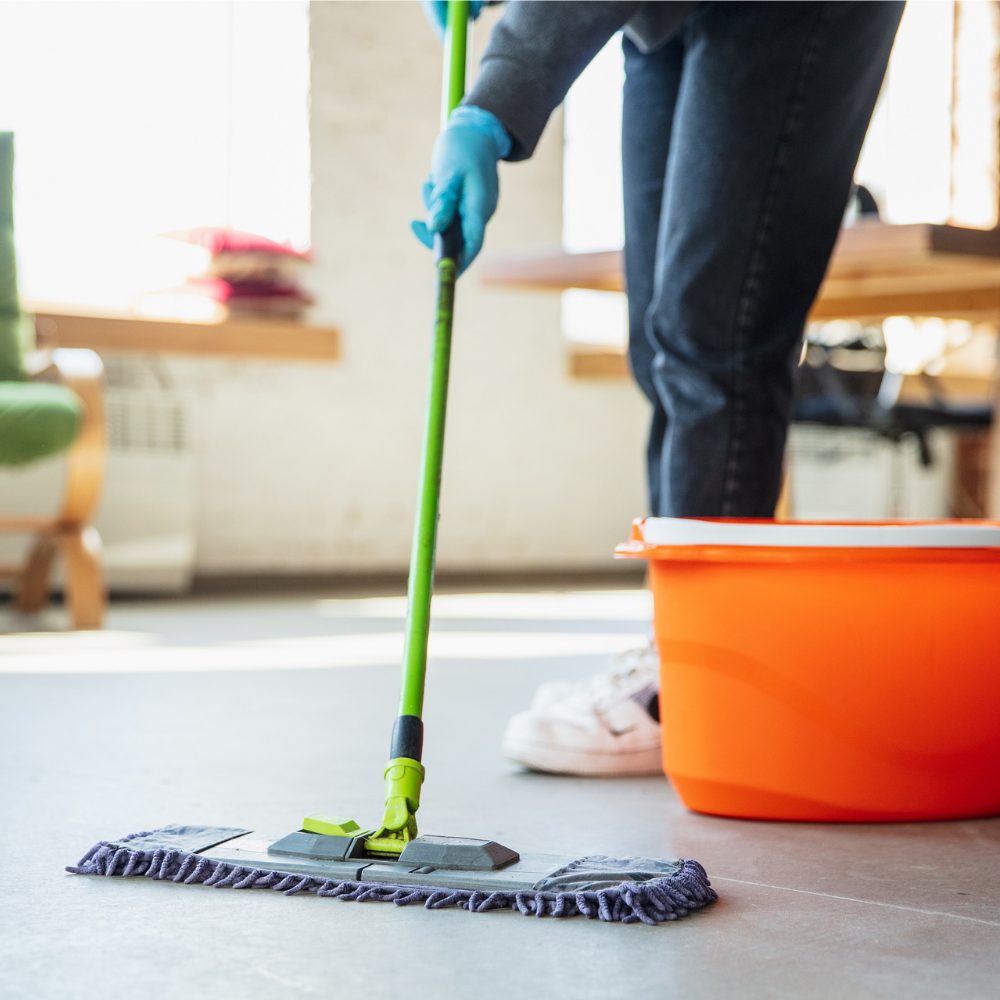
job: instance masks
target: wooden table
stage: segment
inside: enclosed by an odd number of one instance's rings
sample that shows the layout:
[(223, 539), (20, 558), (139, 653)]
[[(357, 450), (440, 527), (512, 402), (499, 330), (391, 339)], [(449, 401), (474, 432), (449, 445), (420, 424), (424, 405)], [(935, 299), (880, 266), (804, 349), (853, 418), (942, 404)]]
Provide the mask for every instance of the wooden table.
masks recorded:
[(217, 322), (156, 318), (120, 313), (100, 313), (60, 306), (37, 305), (28, 309), (35, 316), (40, 338), (48, 347), (81, 347), (97, 351), (132, 352), (234, 357), (297, 361), (337, 361), (341, 355), (340, 331), (336, 328), (280, 319), (228, 317)]
[[(864, 222), (842, 230), (825, 279), (809, 319), (817, 321), (840, 319), (879, 320), (892, 315), (949, 317), (1000, 324), (1000, 230), (983, 231), (936, 224), (891, 225), (878, 222)], [(572, 254), (559, 250), (484, 260), (481, 278), (488, 285), (548, 291), (576, 288), (621, 292), (624, 286), (621, 250)], [(616, 376), (627, 372), (622, 347), (575, 346), (570, 354), (571, 373), (586, 377)]]
[[(817, 320), (856, 318), (882, 318), (889, 315), (947, 316), (1000, 322), (1000, 230), (983, 231), (936, 224), (891, 225), (869, 221), (842, 230), (829, 269), (810, 318)], [(559, 250), (484, 260), (480, 278), (487, 284), (552, 291), (576, 288), (621, 292), (624, 286), (621, 250), (573, 254)]]

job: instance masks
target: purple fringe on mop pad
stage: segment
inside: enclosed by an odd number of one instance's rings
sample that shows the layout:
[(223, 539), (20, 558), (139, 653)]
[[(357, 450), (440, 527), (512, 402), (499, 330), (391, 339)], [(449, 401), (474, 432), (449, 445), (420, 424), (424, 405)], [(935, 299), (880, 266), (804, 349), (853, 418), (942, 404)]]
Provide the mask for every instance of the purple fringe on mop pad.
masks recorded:
[[(702, 866), (695, 860), (676, 861), (668, 875), (641, 881), (625, 880), (613, 887), (571, 891), (491, 891), (410, 886), (333, 879), (246, 867), (208, 858), (184, 849), (128, 847), (129, 842), (156, 838), (157, 831), (150, 831), (96, 844), (76, 865), (65, 868), (68, 873), (124, 877), (139, 876), (185, 884), (202, 884), (218, 888), (271, 889), (289, 895), (305, 893), (360, 902), (377, 901), (403, 905), (422, 902), (428, 910), (454, 906), (476, 913), (509, 908), (526, 915), (564, 917), (579, 915), (610, 922), (657, 924), (677, 919), (713, 902), (717, 897)], [(583, 861), (611, 862), (610, 858), (588, 858)], [(627, 859), (613, 863), (627, 869)]]

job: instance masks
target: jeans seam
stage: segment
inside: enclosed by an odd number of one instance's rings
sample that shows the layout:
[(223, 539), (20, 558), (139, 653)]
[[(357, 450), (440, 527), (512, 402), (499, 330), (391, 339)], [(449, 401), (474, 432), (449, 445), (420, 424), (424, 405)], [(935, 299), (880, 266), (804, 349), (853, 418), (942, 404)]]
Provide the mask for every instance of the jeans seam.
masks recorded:
[(817, 4), (819, 9), (812, 34), (804, 48), (793, 93), (769, 171), (767, 184), (753, 241), (748, 258), (742, 290), (738, 300), (733, 328), (734, 384), (730, 440), (725, 474), (723, 479), (720, 511), (723, 516), (735, 516), (740, 482), (746, 407), (745, 388), (746, 384), (745, 355), (746, 334), (758, 303), (763, 255), (769, 241), (779, 185), (785, 175), (791, 142), (800, 126), (807, 82), (818, 57), (822, 36), (820, 29), (829, 15), (829, 3)]

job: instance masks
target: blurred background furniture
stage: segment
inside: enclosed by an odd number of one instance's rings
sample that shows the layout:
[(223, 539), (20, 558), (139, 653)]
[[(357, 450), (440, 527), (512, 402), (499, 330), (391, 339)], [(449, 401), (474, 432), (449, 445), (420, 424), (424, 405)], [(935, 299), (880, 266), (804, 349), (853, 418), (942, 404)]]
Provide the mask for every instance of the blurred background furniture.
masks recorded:
[(4, 570), (16, 578), (16, 606), (27, 613), (39, 610), (48, 600), (52, 565), (57, 552), (64, 560), (67, 601), (73, 628), (100, 628), (106, 604), (101, 567), (99, 536), (91, 522), (100, 497), (106, 449), (101, 360), (90, 350), (36, 351), (33, 320), (22, 312), (18, 295), (13, 232), (13, 134), (0, 132), (0, 466), (21, 466), (49, 456), (64, 454), (66, 463), (64, 495), (54, 515), (13, 515), (5, 511), (0, 497), (0, 531), (33, 535), (26, 562)]
[[(922, 466), (931, 465), (930, 441), (936, 428), (986, 436), (991, 426), (994, 408), (988, 397), (962, 401), (943, 389), (945, 380), (931, 379), (926, 373), (904, 376), (884, 369), (885, 346), (880, 327), (886, 316), (909, 316), (967, 320), (1000, 329), (1000, 229), (982, 230), (942, 224), (886, 224), (878, 218), (875, 202), (866, 191), (859, 222), (843, 227), (828, 271), (810, 317), (810, 332), (836, 321), (850, 321), (847, 340), (835, 344), (816, 342), (811, 338), (801, 375), (794, 421), (799, 424), (866, 430), (894, 443), (916, 441)], [(620, 251), (573, 253), (557, 251), (497, 257), (484, 261), (482, 275), (486, 285), (559, 292), (574, 288), (618, 292), (624, 289)], [(590, 344), (568, 342), (569, 374), (579, 378), (625, 378), (629, 372), (624, 343)], [(780, 506), (781, 516), (801, 515), (787, 489)], [(1000, 454), (1000, 436), (994, 432), (989, 451)], [(982, 379), (989, 394), (988, 375)]]
[[(907, 377), (887, 365), (887, 347), (882, 323), (810, 324), (806, 336), (806, 349), (797, 372), (797, 390), (792, 420), (794, 424), (831, 428), (854, 428), (868, 431), (898, 446), (909, 439), (916, 443), (919, 464), (926, 470), (936, 463), (932, 443), (936, 429), (952, 430), (960, 441), (989, 431), (994, 421), (994, 406), (988, 398), (962, 402), (951, 399), (944, 383), (923, 370), (912, 376), (922, 387), (922, 398), (908, 398), (903, 392)], [(854, 197), (860, 218), (872, 224), (881, 220), (876, 198), (861, 184), (855, 188)], [(953, 494), (951, 513), (957, 515), (959, 497)], [(942, 283), (945, 289), (957, 287), (954, 276)], [(910, 263), (912, 276), (919, 277), (923, 269)], [(961, 490), (963, 477), (960, 469), (954, 485)], [(978, 499), (966, 489), (963, 501)], [(985, 503), (975, 514), (985, 515)], [(914, 291), (921, 286), (915, 280)]]

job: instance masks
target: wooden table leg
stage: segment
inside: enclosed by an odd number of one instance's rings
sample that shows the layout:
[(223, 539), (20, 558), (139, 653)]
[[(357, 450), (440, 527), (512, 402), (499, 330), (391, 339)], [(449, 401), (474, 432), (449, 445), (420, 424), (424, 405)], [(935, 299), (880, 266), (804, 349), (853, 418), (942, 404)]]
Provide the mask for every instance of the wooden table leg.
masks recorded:
[(77, 629), (97, 629), (102, 627), (106, 608), (106, 593), (104, 587), (101, 564), (101, 543), (99, 534), (93, 526), (69, 526), (59, 535), (58, 542), (64, 560), (66, 576), (66, 596), (73, 627)]
[(51, 534), (46, 533), (39, 536), (34, 543), (24, 567), (21, 572), (14, 605), (19, 612), (34, 613), (40, 611), (49, 600), (49, 581), (56, 548), (55, 541)]
[(793, 503), (791, 479), (790, 457), (786, 455), (786, 459), (782, 486), (775, 512), (775, 519), (783, 521), (791, 520), (793, 516)]
[(994, 405), (994, 418), (988, 434), (986, 477), (987, 475), (986, 491), (985, 516), (994, 519), (1000, 519), (1000, 420), (998, 416), (1000, 412), (1000, 335), (997, 335), (995, 347), (996, 361), (993, 373), (993, 386), (992, 397)]

